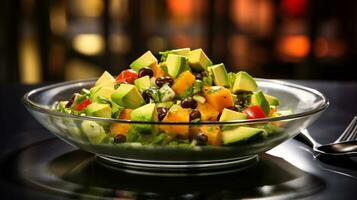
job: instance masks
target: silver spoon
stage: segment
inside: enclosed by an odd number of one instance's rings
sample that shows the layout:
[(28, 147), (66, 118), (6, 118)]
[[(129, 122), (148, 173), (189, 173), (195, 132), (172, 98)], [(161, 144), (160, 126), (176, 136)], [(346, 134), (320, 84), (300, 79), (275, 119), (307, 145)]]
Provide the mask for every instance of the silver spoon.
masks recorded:
[(307, 143), (312, 147), (314, 152), (324, 155), (329, 156), (343, 156), (348, 157), (357, 156), (357, 116), (355, 116), (351, 122), (342, 134), (335, 142), (323, 145), (315, 141), (307, 130), (305, 129), (301, 131), (304, 141), (302, 142)]

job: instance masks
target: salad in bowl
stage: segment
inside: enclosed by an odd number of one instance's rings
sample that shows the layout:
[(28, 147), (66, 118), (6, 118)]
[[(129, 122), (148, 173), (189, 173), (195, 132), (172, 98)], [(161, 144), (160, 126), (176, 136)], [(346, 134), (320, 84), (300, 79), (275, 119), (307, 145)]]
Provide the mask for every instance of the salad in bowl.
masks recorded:
[(149, 50), (131, 63), (129, 67), (115, 76), (105, 71), (98, 79), (60, 83), (33, 90), (25, 95), (23, 99), (25, 105), (35, 118), (57, 136), (69, 143), (108, 159), (150, 162), (206, 162), (228, 160), (250, 156), (266, 151), (297, 134), (313, 122), (328, 105), (328, 100), (316, 90), (302, 86), (282, 81), (254, 78), (245, 71), (227, 72), (224, 63), (213, 64), (202, 49), (183, 48), (160, 52), (160, 59), (156, 58)]

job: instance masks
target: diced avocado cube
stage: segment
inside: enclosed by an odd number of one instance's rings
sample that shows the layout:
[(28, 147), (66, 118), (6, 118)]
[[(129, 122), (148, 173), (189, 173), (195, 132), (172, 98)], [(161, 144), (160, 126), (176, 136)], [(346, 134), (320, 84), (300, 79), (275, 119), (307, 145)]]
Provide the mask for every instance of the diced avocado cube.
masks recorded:
[(167, 57), (169, 54), (173, 54), (187, 56), (189, 54), (190, 50), (190, 48), (180, 48), (182, 49), (167, 50), (169, 51), (159, 52), (159, 53), (161, 56), (161, 61), (166, 61)]
[(112, 88), (114, 88), (115, 84), (116, 84), (116, 80), (115, 79), (111, 74), (106, 71), (105, 71), (96, 82), (95, 85), (96, 86), (104, 86)]
[(114, 92), (111, 97), (111, 100), (115, 103), (119, 105), (127, 108), (134, 109), (139, 107), (145, 103), (143, 98), (136, 87), (134, 85), (128, 84), (121, 84)]
[(249, 127), (238, 126), (233, 128), (224, 130), (222, 132), (222, 139), (224, 144), (229, 144), (233, 143), (247, 140), (259, 134), (264, 133), (264, 129), (255, 128)]
[(228, 75), (225, 67), (223, 63), (219, 63), (221, 64), (217, 64), (207, 68), (212, 72), (213, 76), (213, 80), (215, 84), (216, 85), (220, 86), (229, 87)]
[(251, 97), (251, 100), (250, 105), (257, 105), (261, 107), (267, 117), (269, 115), (270, 109), (269, 103), (265, 97), (262, 91), (260, 89), (259, 91), (254, 93)]
[(180, 55), (173, 54), (169, 54), (167, 57), (166, 64), (167, 70), (169, 75), (170, 75), (173, 77), (177, 77), (180, 73), (184, 71), (189, 70), (187, 61), (187, 57)]
[(280, 103), (278, 99), (279, 98), (273, 97), (275, 96), (269, 95), (264, 93), (264, 95), (266, 99), (269, 103), (269, 105), (274, 106), (278, 106)]
[(190, 66), (193, 70), (194, 71), (200, 72), (201, 71), (206, 71), (208, 66), (211, 66), (212, 64), (211, 60), (209, 59), (202, 49), (197, 49), (190, 51), (190, 53), (188, 55), (188, 62)]
[(190, 50), (190, 48), (181, 48), (179, 49), (175, 49), (167, 51), (168, 54), (173, 54), (187, 56), (189, 54)]
[(224, 108), (222, 112), (221, 116), (219, 120), (220, 122), (224, 121), (239, 120), (243, 120), (247, 118), (247, 115), (243, 113), (239, 112)]
[(86, 114), (89, 116), (101, 117), (106, 118), (111, 118), (111, 114), (112, 112), (111, 107), (107, 104), (103, 104), (94, 102), (87, 106), (86, 110)]
[(151, 81), (149, 76), (146, 76), (139, 78), (134, 81), (134, 83), (138, 90), (141, 92), (147, 89), (151, 86)]
[(87, 137), (90, 143), (94, 144), (98, 144), (102, 142), (106, 136), (106, 134), (104, 128), (96, 122), (86, 120), (81, 123), (81, 127), (83, 132)]
[(74, 120), (67, 118), (63, 118), (62, 120), (63, 122), (63, 126), (64, 124), (66, 128), (65, 128), (68, 132), (69, 136), (75, 139), (78, 139), (83, 140), (82, 135), (82, 133), (79, 127), (77, 127), (77, 125)]
[(157, 103), (157, 107), (159, 107), (170, 108), (173, 104), (174, 106), (174, 102), (172, 101), (169, 101), (165, 102)]
[(90, 89), (90, 96), (91, 102), (97, 102), (99, 96), (103, 97), (107, 99), (110, 99), (112, 94), (113, 94), (115, 90), (111, 87), (105, 86), (97, 86)]
[(57, 110), (61, 111), (65, 109), (68, 102), (69, 101), (59, 101), (56, 107)]
[(137, 72), (141, 69), (145, 67), (151, 67), (152, 65), (156, 65), (158, 62), (156, 58), (151, 52), (152, 51), (148, 51), (145, 53), (137, 59), (130, 64), (130, 68), (136, 71)]
[[(138, 121), (153, 122), (157, 122), (158, 120), (158, 116), (157, 112), (156, 105), (155, 103), (151, 103), (140, 107), (132, 111), (130, 115), (132, 121)], [(129, 132), (134, 132), (143, 135), (156, 135), (158, 128), (157, 130), (157, 125), (149, 124), (138, 124), (134, 123), (130, 125)]]
[(253, 92), (256, 90), (257, 86), (256, 82), (253, 78), (253, 77), (248, 74), (247, 72), (241, 71), (237, 73), (232, 90), (233, 93), (240, 92), (238, 91), (249, 92)]
[(175, 95), (175, 93), (172, 89), (168, 84), (163, 85), (159, 90), (160, 96), (161, 101), (164, 102), (170, 101), (174, 99)]

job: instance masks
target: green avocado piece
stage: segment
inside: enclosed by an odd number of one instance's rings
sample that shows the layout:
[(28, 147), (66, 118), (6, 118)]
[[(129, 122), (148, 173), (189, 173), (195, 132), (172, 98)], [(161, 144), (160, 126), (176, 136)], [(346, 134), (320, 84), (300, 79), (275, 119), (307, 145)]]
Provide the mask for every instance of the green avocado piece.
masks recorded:
[(95, 85), (96, 86), (103, 86), (110, 87), (114, 89), (115, 83), (116, 85), (116, 81), (115, 79), (111, 74), (106, 71), (105, 71), (96, 82)]
[(247, 118), (247, 115), (241, 112), (234, 111), (229, 109), (224, 108), (222, 112), (221, 116), (219, 120), (220, 122), (224, 121), (239, 120), (243, 120)]
[(169, 54), (173, 54), (187, 56), (189, 54), (190, 50), (190, 48), (183, 48), (179, 49), (176, 49), (170, 50), (165, 53)]
[(197, 49), (190, 51), (190, 53), (188, 55), (188, 62), (190, 66), (193, 70), (194, 71), (198, 72), (203, 71), (207, 71), (207, 67), (212, 65), (212, 63), (210, 59), (207, 56), (202, 49)]
[(269, 95), (264, 93), (264, 95), (266, 99), (269, 103), (269, 105), (274, 106), (278, 106), (280, 103), (281, 102), (277, 99), (279, 98), (273, 97), (275, 96)]
[(136, 71), (137, 72), (141, 69), (145, 67), (151, 67), (153, 65), (158, 63), (157, 59), (156, 58), (151, 52), (152, 51), (148, 51), (145, 53), (137, 59), (130, 64), (130, 68)]
[(80, 131), (80, 127), (77, 126), (76, 121), (68, 118), (63, 118), (62, 121), (65, 126), (67, 131), (68, 131), (69, 136), (74, 138), (77, 139), (83, 140), (82, 135), (83, 137), (81, 130)]
[(180, 73), (184, 71), (189, 70), (187, 59), (187, 57), (185, 56), (173, 54), (169, 54), (167, 57), (166, 64), (168, 74), (172, 76), (173, 77), (177, 77)]
[(207, 68), (212, 72), (213, 76), (213, 80), (215, 84), (216, 85), (220, 86), (229, 87), (228, 75), (225, 67), (223, 63), (219, 63), (221, 64), (217, 64)]
[(252, 95), (250, 101), (251, 99), (250, 105), (257, 105), (261, 107), (267, 117), (269, 115), (270, 109), (269, 103), (265, 97), (262, 91), (260, 90), (257, 92), (256, 92)]
[(63, 111), (65, 109), (68, 102), (69, 101), (59, 101), (56, 106), (56, 110), (61, 111)]
[(162, 86), (159, 90), (161, 102), (165, 102), (173, 100), (175, 96), (175, 92), (172, 89), (168, 84), (166, 84)]
[(172, 101), (169, 101), (165, 102), (157, 103), (157, 107), (160, 107), (169, 108), (174, 105), (174, 102)]
[(113, 94), (115, 90), (111, 87), (105, 86), (97, 86), (90, 89), (90, 98), (91, 102), (97, 102), (99, 96), (103, 97), (107, 99), (110, 99), (112, 94)]
[(97, 123), (93, 121), (84, 120), (81, 124), (81, 127), (83, 132), (87, 137), (90, 143), (94, 144), (98, 144), (102, 142), (106, 136), (106, 135), (105, 131), (103, 127)]
[(174, 54), (178, 55), (187, 56), (189, 54), (190, 50), (190, 48), (182, 48), (180, 49), (175, 49), (162, 52), (159, 52), (159, 53), (162, 57), (161, 56), (161, 61), (166, 61), (168, 55), (170, 54)]
[(147, 89), (151, 86), (151, 81), (149, 76), (147, 76), (149, 75), (142, 77), (135, 80), (134, 83), (138, 90), (141, 92)]
[(87, 106), (86, 110), (86, 114), (89, 116), (101, 117), (106, 118), (111, 118), (112, 109), (111, 109), (110, 105), (106, 104), (103, 104), (94, 102)]
[(238, 126), (231, 129), (227, 129), (222, 131), (222, 139), (224, 144), (229, 144), (241, 141), (244, 141), (249, 139), (258, 134), (260, 134), (264, 132), (264, 129), (255, 128), (249, 127)]
[(120, 85), (114, 92), (111, 97), (111, 100), (115, 103), (119, 105), (127, 108), (134, 109), (139, 107), (145, 103), (143, 98), (136, 87), (134, 85), (128, 84), (120, 84)]
[[(150, 103), (133, 110), (131, 113), (131, 120), (134, 121), (157, 122), (158, 121), (158, 117), (157, 108), (155, 103)], [(158, 128), (157, 125), (149, 124), (136, 124), (134, 123), (130, 125), (129, 132), (133, 132), (137, 133), (141, 135), (154, 135), (158, 132)]]
[(247, 72), (241, 71), (236, 74), (236, 78), (234, 82), (233, 89), (232, 87), (232, 92), (235, 93), (240, 91), (247, 92), (253, 92), (256, 90), (257, 86), (256, 82), (253, 78), (253, 77), (248, 74)]

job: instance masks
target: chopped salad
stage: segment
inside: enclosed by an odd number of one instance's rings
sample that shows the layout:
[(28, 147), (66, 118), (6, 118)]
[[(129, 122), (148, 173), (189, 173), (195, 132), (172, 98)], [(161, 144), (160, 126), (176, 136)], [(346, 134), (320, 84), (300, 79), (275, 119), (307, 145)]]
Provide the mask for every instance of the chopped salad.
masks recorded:
[(195, 146), (200, 145), (213, 145), (217, 146), (235, 144), (247, 141), (257, 137), (266, 137), (279, 129), (279, 124), (249, 125), (222, 126), (218, 125), (199, 125), (203, 121), (226, 121), (252, 119), (273, 117), (291, 113), (290, 111), (277, 109), (280, 103), (278, 98), (266, 93), (259, 89), (255, 80), (246, 71), (232, 72), (227, 72), (224, 63), (214, 64), (201, 49), (184, 48), (160, 52), (161, 57), (159, 61), (149, 50), (130, 64), (130, 68), (122, 71), (115, 77), (105, 71), (91, 88), (84, 88), (67, 100), (56, 102), (55, 108), (57, 111), (75, 115), (149, 122), (185, 122), (193, 125), (166, 125), (131, 123), (102, 123), (85, 120), (80, 124), (80, 129), (90, 142), (95, 144), (104, 143), (120, 144), (125, 143), (165, 145), (173, 145), (182, 144)]

